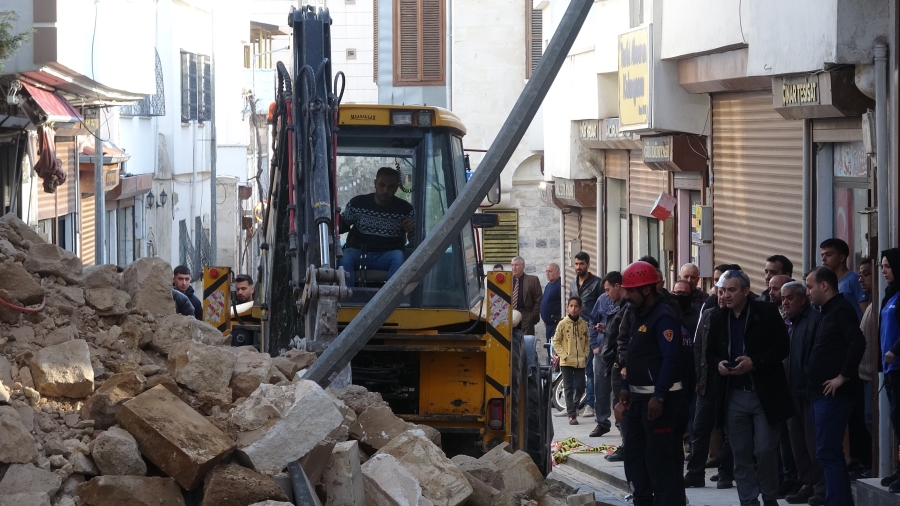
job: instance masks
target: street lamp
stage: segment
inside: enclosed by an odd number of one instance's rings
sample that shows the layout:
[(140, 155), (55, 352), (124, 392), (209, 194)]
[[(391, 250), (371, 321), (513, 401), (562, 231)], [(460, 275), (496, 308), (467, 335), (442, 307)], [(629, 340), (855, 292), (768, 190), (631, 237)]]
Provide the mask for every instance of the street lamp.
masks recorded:
[[(160, 208), (164, 207), (167, 201), (167, 196), (166, 191), (162, 190), (159, 196), (160, 202), (156, 204), (155, 208)], [(145, 199), (147, 203), (147, 208), (150, 209), (154, 208), (155, 197), (151, 190), (147, 195)]]

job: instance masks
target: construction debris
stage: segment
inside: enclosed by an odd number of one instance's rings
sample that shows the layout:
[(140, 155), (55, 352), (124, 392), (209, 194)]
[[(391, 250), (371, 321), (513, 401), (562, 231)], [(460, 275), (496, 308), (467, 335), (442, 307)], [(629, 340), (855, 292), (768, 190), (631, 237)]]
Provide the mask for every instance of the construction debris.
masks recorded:
[(78, 258), (44, 240), (18, 219), (7, 214), (0, 221), (0, 305), (0, 506), (201, 506), (216, 505), (287, 506), (295, 499), (286, 467), (297, 460), (322, 505), (426, 506), (431, 505), (520, 506), (522, 498), (536, 499), (542, 477), (526, 454), (500, 446), (479, 459), (464, 457), (447, 458), (441, 448), (440, 432), (430, 427), (409, 423), (394, 414), (381, 395), (354, 384), (336, 392), (300, 378), (317, 357), (314, 353), (294, 349), (274, 358), (248, 347), (236, 348), (214, 326), (174, 313), (171, 266), (159, 258), (143, 258), (129, 265), (121, 276), (113, 265), (83, 266)]

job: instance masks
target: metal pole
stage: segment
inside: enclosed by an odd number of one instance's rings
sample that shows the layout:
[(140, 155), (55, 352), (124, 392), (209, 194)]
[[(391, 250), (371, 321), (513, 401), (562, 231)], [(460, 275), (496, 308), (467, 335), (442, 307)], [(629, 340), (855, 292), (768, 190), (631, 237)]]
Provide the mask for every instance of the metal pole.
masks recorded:
[(94, 187), (95, 215), (95, 265), (102, 265), (107, 263), (105, 241), (106, 236), (105, 225), (105, 197), (102, 164), (103, 157), (102, 146), (102, 140), (100, 137), (100, 123), (101, 110), (97, 109), (96, 119), (97, 125), (93, 135), (95, 140)]
[(812, 187), (813, 183), (812, 178), (813, 167), (812, 158), (812, 144), (811, 135), (812, 127), (811, 120), (804, 118), (802, 138), (803, 145), (802, 152), (802, 190), (803, 194), (802, 217), (802, 252), (802, 272), (808, 272), (815, 264), (815, 260), (813, 240), (816, 230), (812, 223), (813, 209), (815, 205), (815, 192)]
[(569, 5), (546, 51), (477, 170), (439, 222), (396, 273), (351, 322), (313, 364), (303, 378), (314, 381), (324, 388), (344, 369), (400, 303), (418, 284), (461, 230), (470, 223), (470, 219), (513, 154), (541, 104), (571, 48), (593, 4), (593, 0), (572, 0)]
[[(890, 234), (891, 225), (889, 184), (890, 160), (888, 150), (887, 110), (888, 106), (887, 87), (887, 70), (888, 48), (883, 38), (879, 37), (876, 41), (874, 51), (876, 75), (876, 154), (877, 213), (878, 239), (879, 252), (876, 258), (879, 265), (881, 260), (880, 252), (891, 247)], [(887, 398), (887, 393), (882, 390), (879, 400), (879, 434), (881, 435), (879, 449), (879, 476), (888, 476), (892, 471), (897, 461), (896, 448), (892, 449), (892, 435), (889, 404)], [(880, 312), (880, 297), (885, 291), (887, 283), (883, 276), (878, 276), (878, 289), (872, 301)], [(883, 373), (879, 375), (883, 384)]]
[(216, 132), (215, 69), (215, 54), (213, 50), (211, 57), (211, 74), (210, 78), (211, 102), (210, 118), (211, 130), (210, 147), (211, 151), (210, 158), (210, 187), (211, 201), (210, 205), (211, 209), (210, 214), (210, 250), (209, 259), (210, 265), (217, 265), (217, 225), (216, 220), (217, 196), (216, 192), (217, 184), (217, 147)]

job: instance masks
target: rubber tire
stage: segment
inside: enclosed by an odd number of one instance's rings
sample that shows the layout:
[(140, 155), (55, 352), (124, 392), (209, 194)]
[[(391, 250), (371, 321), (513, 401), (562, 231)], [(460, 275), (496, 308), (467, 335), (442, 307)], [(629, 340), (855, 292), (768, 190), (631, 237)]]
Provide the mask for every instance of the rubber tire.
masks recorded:
[(536, 351), (536, 339), (532, 336), (528, 336), (524, 338), (525, 359), (526, 403), (526, 420), (524, 450), (530, 455), (541, 472), (545, 477), (551, 472), (552, 460), (550, 449), (553, 436), (553, 427), (551, 409), (551, 391), (550, 368), (539, 364)]
[(565, 408), (564, 385), (560, 375), (554, 383), (553, 382), (551, 399), (553, 408), (558, 411), (563, 411), (567, 408)]

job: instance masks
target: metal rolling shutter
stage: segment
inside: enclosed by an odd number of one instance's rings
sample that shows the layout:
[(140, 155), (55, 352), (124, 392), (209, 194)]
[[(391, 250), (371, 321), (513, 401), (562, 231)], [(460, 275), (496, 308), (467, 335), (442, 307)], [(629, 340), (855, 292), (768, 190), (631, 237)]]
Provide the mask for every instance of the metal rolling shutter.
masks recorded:
[(606, 156), (605, 173), (606, 177), (615, 178), (625, 180), (628, 176), (628, 171), (630, 163), (629, 154), (629, 150), (606, 150)]
[[(75, 144), (74, 137), (56, 137), (56, 155), (67, 175), (66, 182), (59, 186), (54, 194), (45, 193), (40, 185), (38, 192), (38, 219), (42, 220), (77, 212), (77, 201), (79, 197), (76, 193), (78, 174), (76, 164)], [(37, 178), (36, 184), (42, 185), (43, 179)]]
[(630, 150), (629, 194), (629, 213), (642, 216), (651, 216), (650, 212), (660, 193), (669, 191), (669, 173), (665, 171), (657, 171), (649, 169), (643, 162), (641, 150)]
[(589, 254), (591, 259), (591, 271), (595, 274), (599, 274), (599, 260), (597, 230), (597, 212), (596, 208), (582, 208), (581, 213), (581, 232), (582, 250)]
[(93, 265), (95, 262), (95, 204), (93, 195), (81, 199), (81, 240), (80, 257), (84, 266)]
[(577, 246), (573, 245), (572, 241), (579, 241), (579, 221), (581, 209), (576, 207), (571, 207), (571, 212), (562, 214), (564, 223), (564, 235), (563, 278), (563, 287), (567, 288), (575, 276), (574, 265), (574, 255), (581, 249), (581, 245), (576, 242)]
[(518, 256), (519, 252), (518, 247), (519, 236), (518, 231), (518, 214), (516, 210), (504, 209), (500, 210), (487, 210), (483, 213), (498, 214), (500, 224), (496, 227), (482, 229), (483, 256), (485, 264), (491, 266), (496, 263), (508, 265), (513, 257)]
[(751, 290), (759, 293), (763, 290), (765, 258), (777, 253), (783, 254), (799, 265), (802, 255), (802, 121), (785, 120), (773, 110), (771, 91), (714, 95), (712, 104), (713, 235), (714, 264), (737, 263), (751, 276)]
[(566, 289), (575, 277), (574, 262), (574, 257), (580, 250), (585, 252), (591, 257), (591, 272), (599, 276), (599, 261), (597, 231), (597, 215), (596, 208), (581, 208), (573, 207), (571, 212), (563, 214), (565, 233), (564, 285)]

